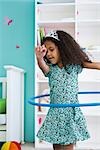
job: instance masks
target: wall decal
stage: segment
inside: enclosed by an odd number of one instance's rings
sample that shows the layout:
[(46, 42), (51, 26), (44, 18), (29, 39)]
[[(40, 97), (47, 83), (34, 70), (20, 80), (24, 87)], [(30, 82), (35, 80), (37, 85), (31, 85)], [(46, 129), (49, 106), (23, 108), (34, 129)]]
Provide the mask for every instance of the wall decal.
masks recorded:
[(13, 21), (13, 20), (7, 17), (5, 17), (5, 23), (9, 26)]

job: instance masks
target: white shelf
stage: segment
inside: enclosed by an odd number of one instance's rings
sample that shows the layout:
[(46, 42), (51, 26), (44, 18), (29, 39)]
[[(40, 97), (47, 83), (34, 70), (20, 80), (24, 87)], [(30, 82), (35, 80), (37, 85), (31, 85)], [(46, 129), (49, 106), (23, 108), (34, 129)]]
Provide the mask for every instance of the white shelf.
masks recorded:
[(37, 112), (37, 115), (41, 116), (40, 115), (46, 116), (47, 112)]
[(38, 2), (46, 4), (57, 3), (55, 4), (62, 3), (72, 3), (76, 1), (73, 0), (61, 0), (63, 1), (59, 0), (54, 0), (56, 1), (52, 0), (38, 0)]
[(78, 19), (77, 22), (80, 23), (96, 23), (94, 24), (99, 23), (100, 23), (100, 19)]
[(83, 0), (85, 1), (81, 0), (77, 0), (77, 3), (100, 3), (100, 0)]
[[(80, 77), (78, 82), (81, 83), (88, 83), (86, 84), (90, 83), (94, 83), (92, 84), (96, 83), (100, 84), (100, 79), (95, 80), (97, 79), (81, 79), (81, 77)], [(80, 76), (81, 76), (81, 75), (80, 74)]]
[(98, 2), (86, 2), (84, 1), (80, 2), (81, 1), (77, 2), (77, 5), (100, 5), (100, 4), (99, 0)]
[(46, 3), (38, 4), (38, 7), (36, 8), (43, 7), (49, 7), (62, 6), (69, 6), (74, 5), (75, 7), (75, 3), (69, 3), (71, 2), (67, 3), (62, 3), (64, 2), (60, 3), (48, 3), (50, 4)]
[[(75, 18), (75, 5), (69, 4), (70, 5), (66, 4), (68, 5), (64, 4), (57, 5), (59, 4), (54, 4), (50, 5), (50, 4), (45, 6), (44, 3), (43, 5), (39, 5), (37, 9), (38, 20), (41, 21), (46, 21), (44, 20), (49, 21), (53, 21), (57, 20), (61, 21), (62, 19), (62, 18), (64, 19), (65, 17), (67, 21), (67, 18)], [(55, 8), (56, 6), (56, 10)]]
[(48, 80), (37, 80), (37, 83), (48, 83)]
[(59, 19), (61, 18), (57, 19), (56, 18), (52, 20), (45, 20), (45, 17), (44, 20), (41, 20), (37, 22), (38, 25), (49, 24), (47, 25), (57, 24), (55, 25), (60, 24), (61, 26), (62, 23), (67, 24), (71, 23), (69, 24), (74, 23), (75, 23), (75, 19), (73, 18), (72, 18), (68, 17), (70, 18), (65, 18)]

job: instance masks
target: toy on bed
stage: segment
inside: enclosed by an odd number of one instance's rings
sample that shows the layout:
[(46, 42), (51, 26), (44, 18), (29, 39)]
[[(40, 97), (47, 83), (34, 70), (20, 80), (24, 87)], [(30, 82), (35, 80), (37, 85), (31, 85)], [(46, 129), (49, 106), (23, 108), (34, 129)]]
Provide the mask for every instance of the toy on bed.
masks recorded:
[(6, 112), (6, 99), (4, 98), (0, 98), (0, 114), (5, 114)]

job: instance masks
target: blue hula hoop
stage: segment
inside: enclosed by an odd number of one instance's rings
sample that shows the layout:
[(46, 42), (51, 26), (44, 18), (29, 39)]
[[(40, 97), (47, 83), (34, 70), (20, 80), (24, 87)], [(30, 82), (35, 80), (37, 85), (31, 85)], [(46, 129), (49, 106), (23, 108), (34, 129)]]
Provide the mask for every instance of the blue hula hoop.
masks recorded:
[[(28, 101), (29, 104), (36, 106), (49, 107), (61, 108), (64, 107), (62, 108), (69, 107), (80, 107), (93, 106), (100, 106), (100, 102), (96, 103), (97, 102), (91, 103), (80, 103), (82, 104), (76, 103), (72, 103), (58, 104), (50, 104), (52, 103), (48, 104), (42, 103), (37, 103), (32, 100), (40, 98), (50, 96), (50, 94), (43, 94), (45, 95), (40, 95), (33, 97), (31, 97)], [(98, 92), (96, 91), (92, 92), (80, 92), (77, 94), (100, 94), (99, 90)]]

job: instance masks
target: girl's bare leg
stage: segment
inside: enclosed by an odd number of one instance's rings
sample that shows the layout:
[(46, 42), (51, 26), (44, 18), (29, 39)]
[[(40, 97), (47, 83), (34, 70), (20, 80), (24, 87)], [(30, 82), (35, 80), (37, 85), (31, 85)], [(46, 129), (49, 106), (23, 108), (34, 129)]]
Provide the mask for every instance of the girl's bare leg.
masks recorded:
[(63, 149), (61, 150), (74, 150), (74, 145), (72, 144), (68, 144), (70, 145), (63, 145)]
[(53, 145), (53, 149), (56, 150), (74, 150), (74, 145), (72, 144), (66, 145), (54, 144)]
[(53, 150), (62, 150), (62, 145), (58, 144), (53, 144)]

